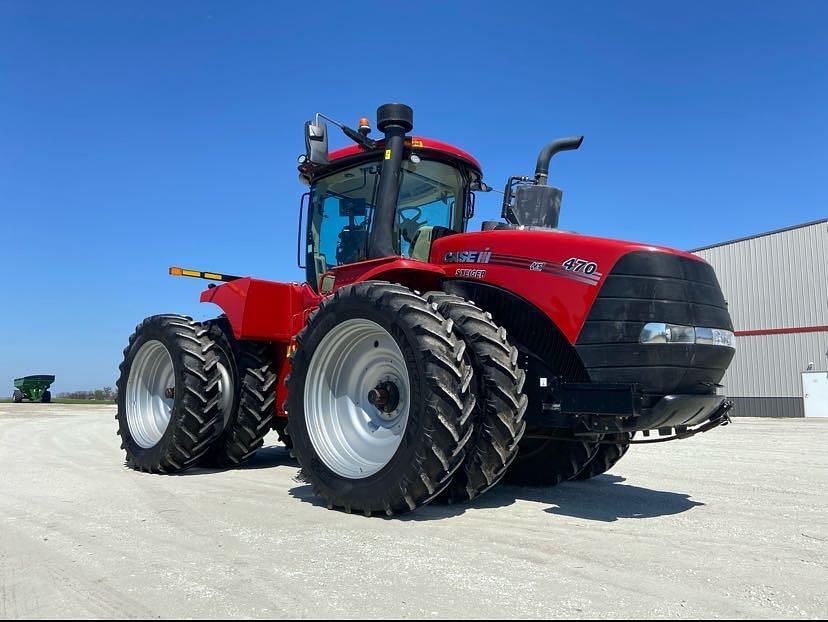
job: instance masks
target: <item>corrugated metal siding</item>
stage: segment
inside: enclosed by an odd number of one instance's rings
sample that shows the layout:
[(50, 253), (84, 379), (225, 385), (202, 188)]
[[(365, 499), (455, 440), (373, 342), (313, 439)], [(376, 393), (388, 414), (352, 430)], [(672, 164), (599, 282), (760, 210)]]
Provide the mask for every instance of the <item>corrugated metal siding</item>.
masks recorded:
[(806, 371), (808, 364), (813, 361), (814, 368), (819, 370), (826, 369), (826, 352), (828, 352), (828, 333), (807, 333), (737, 337), (737, 351), (731, 364), (721, 382), (724, 386), (723, 393), (729, 396), (744, 397), (802, 397), (801, 372)]
[(822, 222), (813, 225), (703, 250), (696, 253), (714, 266), (726, 298), (730, 304), (730, 311), (736, 330), (824, 325), (828, 324), (828, 223)]
[[(777, 329), (828, 325), (828, 222), (819, 222), (811, 225), (702, 250), (696, 253), (713, 265), (726, 298), (736, 330)], [(828, 370), (828, 332), (748, 336), (737, 338), (737, 355), (721, 383), (725, 384), (724, 393), (730, 396), (755, 398), (802, 397), (801, 374), (812, 361), (816, 370)], [(757, 400), (751, 407), (766, 410)]]
[(783, 397), (775, 398), (738, 397), (733, 399), (734, 407), (730, 414), (734, 416), (759, 417), (804, 417), (804, 401), (800, 398)]

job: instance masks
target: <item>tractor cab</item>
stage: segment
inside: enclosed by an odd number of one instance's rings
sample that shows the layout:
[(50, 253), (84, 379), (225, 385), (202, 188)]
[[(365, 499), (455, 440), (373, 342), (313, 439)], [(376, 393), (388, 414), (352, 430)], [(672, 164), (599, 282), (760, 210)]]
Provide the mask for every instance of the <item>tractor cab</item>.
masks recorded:
[[(300, 178), (311, 187), (302, 200), (305, 228), (305, 267), (308, 284), (316, 290), (321, 275), (337, 267), (391, 255), (428, 262), (431, 243), (440, 237), (465, 231), (468, 220), (473, 214), (474, 199), (472, 189), (480, 185), (481, 167), (471, 155), (439, 141), (418, 137), (404, 137), (396, 168), (386, 165), (395, 153), (388, 140), (374, 141), (367, 139), (367, 119), (361, 122), (362, 142), (328, 153), (326, 147), (308, 148), (306, 155), (300, 158)], [(313, 135), (326, 134), (325, 125), (308, 123), (307, 144), (313, 145)], [(395, 177), (390, 191), (382, 188), (382, 177)], [(385, 211), (386, 218), (379, 217)]]

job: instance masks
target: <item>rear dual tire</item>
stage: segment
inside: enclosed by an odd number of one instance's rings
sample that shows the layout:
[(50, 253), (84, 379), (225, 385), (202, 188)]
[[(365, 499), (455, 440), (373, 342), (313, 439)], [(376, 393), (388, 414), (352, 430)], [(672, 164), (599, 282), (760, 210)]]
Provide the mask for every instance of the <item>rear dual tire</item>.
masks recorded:
[(118, 413), (119, 433), (129, 466), (138, 470), (156, 473), (178, 472), (197, 464), (222, 467), (242, 464), (262, 446), (264, 437), (271, 428), (275, 411), (276, 375), (272, 360), (272, 344), (234, 340), (228, 321), (223, 317), (204, 323), (195, 322), (189, 317), (177, 315), (160, 315), (148, 318), (137, 327), (125, 351), (118, 386)]

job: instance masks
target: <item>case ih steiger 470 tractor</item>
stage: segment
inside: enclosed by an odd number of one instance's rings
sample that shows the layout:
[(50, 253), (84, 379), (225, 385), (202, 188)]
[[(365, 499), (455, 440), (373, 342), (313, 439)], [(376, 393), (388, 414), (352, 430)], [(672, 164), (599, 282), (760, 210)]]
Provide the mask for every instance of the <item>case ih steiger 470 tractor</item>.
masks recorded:
[[(202, 324), (179, 314), (145, 318), (128, 341), (118, 383), (118, 429), (131, 468), (167, 474), (196, 465), (240, 465), (256, 451), (271, 428), (277, 430), (302, 467), (302, 476), (331, 508), (388, 515), (408, 511), (439, 497), (452, 501), (471, 500), (502, 480), (543, 486), (602, 474), (624, 455), (631, 443), (681, 439), (726, 423), (731, 405), (716, 389), (734, 354), (733, 327), (713, 269), (699, 257), (666, 248), (579, 235), (557, 229), (562, 191), (547, 184), (549, 161), (557, 152), (579, 148), (582, 137), (554, 141), (541, 150), (533, 176), (514, 176), (507, 181), (501, 222), (485, 222), (481, 231), (467, 231), (476, 192), (489, 190), (475, 157), (443, 142), (412, 136), (413, 112), (407, 105), (387, 104), (377, 110), (377, 127), (385, 136), (374, 140), (365, 118), (356, 131), (321, 115), (306, 124), (306, 154), (299, 159), (300, 179), (309, 185), (300, 219), (299, 255), (307, 276), (305, 283), (285, 283), (172, 268), (170, 273), (212, 280), (200, 300), (218, 305), (225, 314)], [(324, 118), (341, 128), (354, 144), (329, 153)]]

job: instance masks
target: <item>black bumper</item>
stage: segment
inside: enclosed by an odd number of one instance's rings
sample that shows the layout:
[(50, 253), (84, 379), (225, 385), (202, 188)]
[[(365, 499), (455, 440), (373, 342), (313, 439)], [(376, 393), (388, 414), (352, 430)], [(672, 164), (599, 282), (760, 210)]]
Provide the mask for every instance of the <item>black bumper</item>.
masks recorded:
[(698, 426), (714, 426), (728, 421), (727, 414), (733, 404), (724, 396), (711, 394), (654, 395), (642, 392), (634, 385), (579, 383), (564, 383), (555, 388), (549, 395), (554, 398), (545, 402), (542, 413), (530, 422), (534, 427), (569, 430), (574, 433), (586, 433), (599, 434), (656, 430), (663, 434), (675, 433), (681, 435)]

